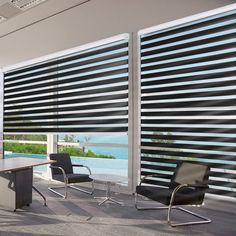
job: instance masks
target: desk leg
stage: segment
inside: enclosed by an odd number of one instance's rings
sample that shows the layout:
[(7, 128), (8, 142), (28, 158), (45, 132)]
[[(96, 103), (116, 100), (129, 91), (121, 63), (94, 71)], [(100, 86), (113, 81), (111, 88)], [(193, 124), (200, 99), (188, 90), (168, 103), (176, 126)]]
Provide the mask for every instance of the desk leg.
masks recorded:
[(26, 169), (22, 169), (10, 172), (2, 173), (0, 175), (0, 206), (3, 206), (7, 208), (12, 209), (15, 211), (17, 209), (30, 204), (32, 203), (32, 179), (33, 175), (32, 168), (24, 168)]
[(47, 204), (45, 196), (34, 186), (32, 186), (32, 190), (33, 189), (43, 198), (44, 202), (44, 206), (47, 206)]

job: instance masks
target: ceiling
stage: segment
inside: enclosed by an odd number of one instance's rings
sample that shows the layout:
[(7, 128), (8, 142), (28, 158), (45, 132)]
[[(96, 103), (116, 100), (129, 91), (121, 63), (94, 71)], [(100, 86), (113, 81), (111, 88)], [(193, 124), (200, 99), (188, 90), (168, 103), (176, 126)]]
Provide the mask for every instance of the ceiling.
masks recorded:
[[(46, 0), (41, 4), (24, 11), (13, 8), (12, 16), (0, 24), (0, 70), (24, 62), (72, 48), (109, 38), (119, 34), (128, 33), (133, 33), (135, 35), (141, 29), (182, 18), (188, 16), (228, 5), (236, 2), (236, 0), (159, 0), (76, 0)], [(38, 0), (0, 0), (0, 14), (3, 5), (12, 1), (19, 1), (22, 3), (29, 1), (40, 1)], [(178, 4), (173, 5), (173, 2), (178, 2)]]
[[(80, 5), (88, 3), (91, 0), (0, 0), (0, 39), (10, 34), (22, 29), (49, 18), (71, 9)], [(26, 3), (26, 9), (20, 9), (12, 4), (17, 3), (21, 6)], [(37, 3), (40, 2), (40, 5), (32, 4), (33, 7), (27, 8), (27, 3)], [(2, 22), (1, 20), (1, 16), (4, 17)]]

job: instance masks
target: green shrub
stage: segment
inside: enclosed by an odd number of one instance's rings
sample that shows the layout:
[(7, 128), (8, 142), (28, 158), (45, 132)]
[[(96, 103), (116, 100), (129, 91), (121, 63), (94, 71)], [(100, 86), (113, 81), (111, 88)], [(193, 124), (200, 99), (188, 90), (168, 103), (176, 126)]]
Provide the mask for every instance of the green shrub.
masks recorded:
[[(8, 142), (4, 143), (4, 151), (10, 151), (14, 153), (36, 154), (44, 154), (44, 156), (47, 152), (47, 148), (46, 145), (42, 144), (32, 144), (12, 143), (6, 143)], [(101, 155), (97, 154), (90, 150), (86, 151), (88, 152), (82, 150), (82, 149), (74, 147), (71, 147), (59, 146), (59, 150), (57, 150), (61, 153), (68, 153), (72, 156), (88, 157), (101, 158), (115, 159), (115, 157), (111, 155)]]

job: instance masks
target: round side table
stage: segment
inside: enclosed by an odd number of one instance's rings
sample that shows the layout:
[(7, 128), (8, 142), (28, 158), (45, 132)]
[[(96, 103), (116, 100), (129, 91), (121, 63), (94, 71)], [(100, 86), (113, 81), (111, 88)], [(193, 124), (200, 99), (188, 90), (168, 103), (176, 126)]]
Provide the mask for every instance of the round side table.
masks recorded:
[(98, 198), (103, 200), (98, 204), (101, 205), (106, 202), (109, 201), (113, 202), (120, 205), (123, 205), (123, 203), (117, 201), (113, 198), (111, 196), (111, 185), (114, 184), (118, 184), (125, 183), (127, 182), (127, 178), (122, 176), (111, 174), (93, 174), (89, 176), (89, 177), (95, 181), (105, 183), (106, 185), (106, 196), (104, 197), (96, 197), (94, 198)]

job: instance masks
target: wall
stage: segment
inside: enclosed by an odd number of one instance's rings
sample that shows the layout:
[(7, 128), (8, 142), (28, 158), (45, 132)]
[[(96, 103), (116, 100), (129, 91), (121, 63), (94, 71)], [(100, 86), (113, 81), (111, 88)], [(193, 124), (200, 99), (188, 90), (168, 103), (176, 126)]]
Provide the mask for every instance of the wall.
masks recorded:
[[(86, 4), (77, 7), (45, 20), (4, 37), (0, 38), (0, 67), (2, 67), (48, 54), (80, 45), (98, 40), (118, 34), (128, 32), (136, 32), (141, 29), (187, 16), (231, 4), (236, 2), (232, 0), (92, 0)], [(0, 35), (1, 33), (1, 24), (0, 26)]]
[[(4, 158), (3, 157), (3, 141), (2, 143), (3, 137), (3, 91), (1, 88), (0, 93), (0, 159)], [(3, 73), (0, 72), (0, 88), (4, 87), (3, 86)]]

